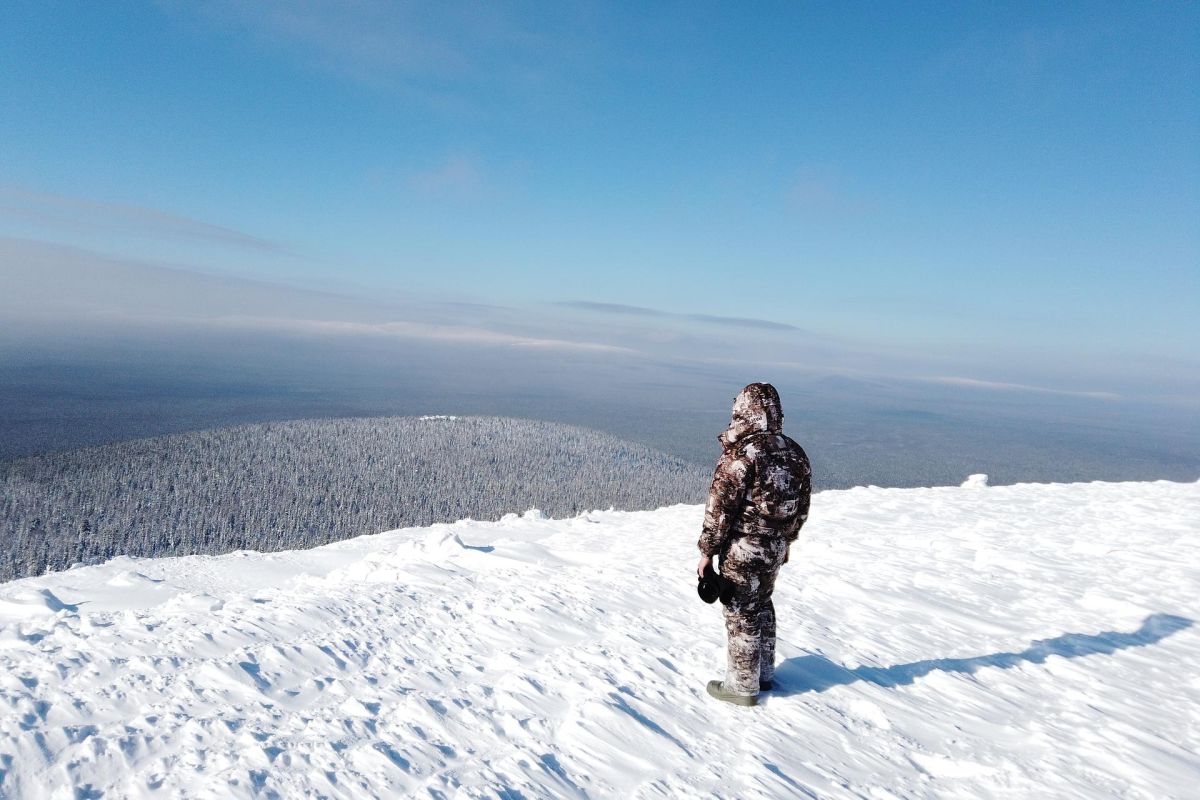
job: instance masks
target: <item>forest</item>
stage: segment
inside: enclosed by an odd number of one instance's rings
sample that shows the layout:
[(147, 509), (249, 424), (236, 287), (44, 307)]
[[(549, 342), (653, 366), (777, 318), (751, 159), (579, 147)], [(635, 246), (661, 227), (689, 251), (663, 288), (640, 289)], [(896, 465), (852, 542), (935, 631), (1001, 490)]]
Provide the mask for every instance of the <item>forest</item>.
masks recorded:
[(0, 581), (104, 561), (119, 555), (150, 557), (222, 553), (243, 549), (269, 551), (312, 547), (359, 535), (468, 518), (487, 520), (537, 507), (552, 517), (571, 516), (590, 509), (643, 509), (684, 502), (702, 503), (710, 471), (689, 462), (591, 429), (508, 417), (385, 417), (272, 422), (139, 439), (0, 463)]

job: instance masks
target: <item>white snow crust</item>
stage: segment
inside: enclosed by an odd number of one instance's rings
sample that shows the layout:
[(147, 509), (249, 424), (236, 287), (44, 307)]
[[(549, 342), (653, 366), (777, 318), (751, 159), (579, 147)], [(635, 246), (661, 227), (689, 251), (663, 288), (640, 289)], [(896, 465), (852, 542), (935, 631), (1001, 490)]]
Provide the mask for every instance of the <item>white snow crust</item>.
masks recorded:
[(705, 682), (722, 676), (724, 634), (719, 606), (703, 605), (694, 591), (700, 506), (677, 506), (650, 512), (593, 512), (562, 521), (534, 513), (366, 536), (308, 551), (142, 560), (128, 558), (0, 585), (0, 796), (7, 798), (478, 797), (1180, 798), (1200, 796), (1200, 572), (1200, 484), (1157, 482), (987, 487), (981, 479), (961, 487), (827, 491), (814, 496), (811, 518), (778, 580), (779, 686), (754, 709), (720, 704), (705, 695)]

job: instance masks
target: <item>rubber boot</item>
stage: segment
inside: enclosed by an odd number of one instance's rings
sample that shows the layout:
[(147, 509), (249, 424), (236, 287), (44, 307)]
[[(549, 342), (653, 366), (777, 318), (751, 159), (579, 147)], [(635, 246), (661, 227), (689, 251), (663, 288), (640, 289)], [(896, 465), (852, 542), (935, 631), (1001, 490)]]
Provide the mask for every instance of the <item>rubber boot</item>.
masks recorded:
[(712, 680), (707, 683), (707, 693), (716, 699), (742, 706), (754, 706), (758, 704), (758, 699), (757, 695), (740, 695), (726, 692), (723, 687), (723, 681)]

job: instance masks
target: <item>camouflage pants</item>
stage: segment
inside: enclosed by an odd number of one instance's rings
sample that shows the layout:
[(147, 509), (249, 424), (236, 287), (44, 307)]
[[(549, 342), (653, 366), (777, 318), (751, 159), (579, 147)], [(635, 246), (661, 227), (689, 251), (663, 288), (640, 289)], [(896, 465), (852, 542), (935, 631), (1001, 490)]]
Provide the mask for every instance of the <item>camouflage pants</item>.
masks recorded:
[(721, 562), (721, 574), (735, 585), (733, 597), (724, 610), (727, 638), (727, 666), (724, 688), (736, 694), (758, 695), (760, 681), (773, 680), (774, 673), (776, 627), (774, 607), (771, 598), (779, 568), (788, 545), (785, 540), (774, 537), (745, 536), (734, 540)]

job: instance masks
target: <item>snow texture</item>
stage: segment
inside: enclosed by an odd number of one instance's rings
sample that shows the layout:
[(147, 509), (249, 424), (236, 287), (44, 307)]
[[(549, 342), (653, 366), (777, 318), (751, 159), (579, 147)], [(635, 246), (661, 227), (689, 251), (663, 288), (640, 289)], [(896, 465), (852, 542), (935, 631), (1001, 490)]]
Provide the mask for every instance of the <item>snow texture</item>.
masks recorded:
[(693, 572), (702, 507), (678, 506), (645, 512), (593, 512), (558, 521), (539, 513), (387, 532), (302, 551), (115, 561), (0, 585), (0, 796), (7, 798), (228, 797), (864, 797), (1197, 798), (1200, 763), (1200, 485), (1161, 482), (991, 486), (972, 479), (965, 488), (831, 490), (814, 496), (811, 517), (778, 581), (779, 657), (776, 686), (755, 709), (718, 704), (703, 689), (725, 664), (721, 612), (697, 599)]

